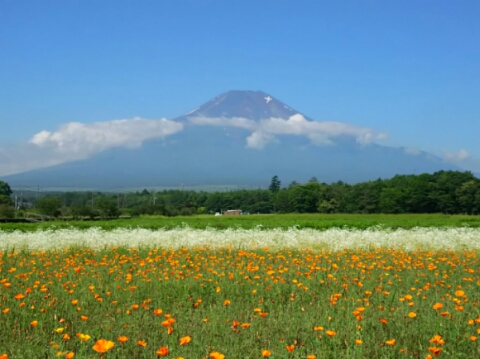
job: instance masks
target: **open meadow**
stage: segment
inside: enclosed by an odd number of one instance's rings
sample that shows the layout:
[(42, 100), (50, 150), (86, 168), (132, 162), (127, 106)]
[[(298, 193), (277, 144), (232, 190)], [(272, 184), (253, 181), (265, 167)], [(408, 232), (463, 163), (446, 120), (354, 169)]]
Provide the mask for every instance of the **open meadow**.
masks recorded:
[[(99, 222), (84, 222), (90, 227), (58, 227), (47, 229), (37, 225), (26, 230), (2, 229), (0, 235), (0, 358), (251, 358), (480, 358), (480, 283), (479, 268), (480, 230), (474, 226), (461, 226), (461, 219), (444, 216), (444, 226), (439, 225), (440, 215), (428, 217), (434, 226), (412, 225), (423, 219), (412, 215), (409, 224), (395, 226), (400, 220), (391, 215), (389, 223), (378, 223), (378, 219), (362, 217), (364, 221), (372, 220), (377, 227), (351, 225), (362, 216), (345, 219), (342, 225), (319, 228), (311, 216), (296, 227), (275, 224), (288, 217), (263, 217), (269, 220), (261, 224), (256, 215), (233, 218), (229, 229), (211, 225), (215, 219), (194, 218), (186, 225), (150, 228), (146, 226), (92, 227)], [(151, 222), (171, 219), (143, 218)], [(331, 222), (342, 219), (333, 215)]]

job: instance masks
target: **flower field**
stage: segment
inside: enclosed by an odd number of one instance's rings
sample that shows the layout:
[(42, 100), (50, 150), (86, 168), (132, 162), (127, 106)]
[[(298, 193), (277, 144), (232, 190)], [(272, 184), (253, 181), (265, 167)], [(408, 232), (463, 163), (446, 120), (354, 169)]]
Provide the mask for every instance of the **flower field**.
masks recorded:
[(182, 228), (171, 230), (120, 229), (109, 232), (94, 228), (84, 231), (63, 229), (34, 232), (0, 232), (0, 358), (233, 358), (480, 358), (480, 305), (479, 246), (480, 230), (467, 228), (392, 230), (379, 229), (359, 230), (333, 229), (322, 232), (308, 229), (268, 230), (251, 229), (201, 230)]

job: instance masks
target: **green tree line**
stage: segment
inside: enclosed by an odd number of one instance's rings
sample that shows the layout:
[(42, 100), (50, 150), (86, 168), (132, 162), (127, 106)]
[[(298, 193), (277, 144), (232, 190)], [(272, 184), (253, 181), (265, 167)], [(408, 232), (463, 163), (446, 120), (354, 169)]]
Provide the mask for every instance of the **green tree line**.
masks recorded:
[[(47, 195), (33, 203), (39, 212), (50, 216), (89, 217), (113, 218), (122, 214), (135, 216), (145, 214), (170, 216), (220, 212), (229, 209), (238, 209), (250, 213), (431, 213), (460, 214), (480, 214), (480, 180), (470, 172), (440, 171), (432, 174), (408, 175), (398, 175), (389, 179), (382, 179), (354, 184), (348, 184), (341, 181), (329, 184), (321, 183), (314, 177), (308, 182), (303, 184), (295, 182), (283, 187), (280, 179), (276, 176), (272, 177), (269, 189), (238, 190), (223, 192), (199, 192), (188, 190), (167, 190), (155, 192), (146, 189), (141, 192), (116, 194), (95, 192), (67, 192)], [(0, 203), (5, 202), (4, 206), (10, 206), (11, 189), (0, 181)]]

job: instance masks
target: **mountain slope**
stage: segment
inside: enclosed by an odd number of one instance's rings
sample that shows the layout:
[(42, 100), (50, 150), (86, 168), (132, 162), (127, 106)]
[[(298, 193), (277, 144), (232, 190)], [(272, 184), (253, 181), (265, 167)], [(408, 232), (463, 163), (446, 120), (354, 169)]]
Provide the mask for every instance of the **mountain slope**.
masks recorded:
[(410, 155), (404, 148), (392, 148), (361, 140), (371, 133), (363, 129), (336, 123), (321, 123), (311, 120), (266, 93), (259, 91), (229, 91), (175, 120), (184, 124), (184, 130), (161, 140), (149, 140), (138, 149), (113, 148), (86, 159), (4, 177), (6, 181), (15, 186), (20, 185), (50, 187), (97, 188), (181, 186), (212, 185), (267, 186), (272, 175), (278, 175), (284, 184), (294, 181), (303, 182), (315, 176), (322, 182), (346, 181), (351, 183), (403, 174), (430, 172), (441, 170), (461, 170), (425, 152)]

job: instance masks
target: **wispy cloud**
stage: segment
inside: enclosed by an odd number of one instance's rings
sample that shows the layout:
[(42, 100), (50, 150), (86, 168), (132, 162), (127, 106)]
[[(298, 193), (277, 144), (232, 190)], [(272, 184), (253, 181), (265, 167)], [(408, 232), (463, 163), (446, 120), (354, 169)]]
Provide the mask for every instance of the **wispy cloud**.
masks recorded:
[(447, 162), (456, 163), (462, 162), (470, 158), (471, 154), (467, 151), (463, 149), (456, 151), (442, 150), (442, 155), (443, 159)]
[(124, 147), (131, 148), (140, 147), (145, 140), (165, 137), (183, 130), (183, 124), (165, 119), (153, 120), (134, 118), (84, 124), (77, 122), (66, 123), (53, 132), (44, 130), (36, 134), (26, 143), (11, 146), (7, 149), (0, 149), (0, 175), (6, 175), (49, 166), (86, 158), (96, 153), (115, 147)]
[(251, 135), (246, 138), (247, 147), (256, 148), (261, 149), (270, 142), (275, 141), (277, 135), (291, 135), (304, 136), (310, 139), (314, 144), (325, 145), (332, 144), (332, 139), (343, 136), (354, 137), (359, 144), (368, 144), (386, 138), (386, 134), (377, 132), (369, 128), (363, 128), (344, 123), (336, 122), (326, 122), (310, 121), (306, 119), (300, 114), (296, 114), (288, 119), (275, 118), (271, 118), (258, 121), (249, 120), (244, 118), (222, 118), (190, 117), (189, 120), (192, 124), (199, 125), (228, 126), (242, 128), (251, 131)]

